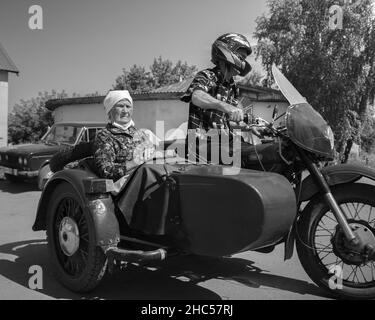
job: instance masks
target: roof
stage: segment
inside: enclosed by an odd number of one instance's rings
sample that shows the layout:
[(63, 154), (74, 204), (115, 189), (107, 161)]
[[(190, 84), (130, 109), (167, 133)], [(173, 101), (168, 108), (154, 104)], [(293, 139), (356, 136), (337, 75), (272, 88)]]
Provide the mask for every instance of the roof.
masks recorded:
[(19, 72), (19, 71), (14, 63), (6, 51), (4, 47), (3, 47), (0, 42), (0, 71), (5, 71), (12, 72), (18, 74)]
[[(45, 104), (45, 106), (48, 110), (53, 111), (57, 108), (63, 105), (89, 104), (102, 104), (105, 96), (92, 96), (88, 97), (79, 97), (59, 99), (54, 99), (48, 100)], [(159, 92), (147, 92), (145, 93), (133, 93), (132, 95), (133, 101), (142, 100), (153, 100), (151, 101), (158, 100), (179, 100), (182, 93), (174, 92), (169, 93)]]
[(194, 78), (189, 78), (179, 82), (169, 85), (158, 88), (151, 91), (153, 93), (183, 93), (187, 90), (193, 79)]
[(287, 102), (286, 98), (285, 98), (281, 92), (281, 91), (270, 88), (263, 87), (259, 86), (252, 86), (238, 85), (239, 88), (242, 95), (247, 97), (258, 101), (277, 102)]
[(58, 122), (53, 124), (56, 126), (71, 126), (86, 127), (90, 128), (94, 127), (94, 128), (98, 127), (102, 127), (106, 125), (108, 123), (104, 122), (85, 122), (79, 121), (81, 122)]
[[(141, 100), (179, 100), (189, 86), (193, 79), (192, 77), (179, 82), (146, 92), (138, 93), (133, 93), (132, 97), (134, 101)], [(286, 101), (280, 91), (268, 88), (257, 86), (249, 86), (239, 85), (239, 88), (243, 95), (258, 101), (277, 102)], [(89, 97), (79, 97), (60, 99), (54, 99), (46, 101), (45, 107), (51, 111), (63, 105), (90, 104), (102, 104), (105, 96), (91, 96)]]
[[(268, 100), (277, 101), (286, 101), (284, 97), (280, 91), (274, 89), (258, 86), (249, 86), (237, 84), (242, 94), (257, 100), (260, 101), (270, 101)], [(187, 90), (193, 79), (194, 78), (189, 78), (180, 82), (169, 85), (153, 90), (149, 93), (168, 94), (177, 94), (182, 95)]]

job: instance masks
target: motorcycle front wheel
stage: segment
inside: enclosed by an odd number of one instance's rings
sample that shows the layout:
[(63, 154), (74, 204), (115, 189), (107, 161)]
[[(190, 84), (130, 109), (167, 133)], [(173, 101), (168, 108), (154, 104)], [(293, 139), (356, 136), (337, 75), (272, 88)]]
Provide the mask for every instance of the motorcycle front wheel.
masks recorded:
[[(375, 261), (365, 261), (360, 253), (352, 250), (345, 244), (345, 238), (333, 214), (322, 195), (315, 196), (308, 204), (301, 215), (296, 228), (297, 238), (296, 246), (299, 258), (305, 271), (314, 282), (335, 298), (350, 299), (370, 299), (375, 298)], [(359, 228), (368, 234), (371, 241), (375, 238), (375, 187), (370, 185), (357, 183), (339, 185), (332, 188), (332, 193), (340, 207), (347, 217), (348, 221), (352, 228)]]

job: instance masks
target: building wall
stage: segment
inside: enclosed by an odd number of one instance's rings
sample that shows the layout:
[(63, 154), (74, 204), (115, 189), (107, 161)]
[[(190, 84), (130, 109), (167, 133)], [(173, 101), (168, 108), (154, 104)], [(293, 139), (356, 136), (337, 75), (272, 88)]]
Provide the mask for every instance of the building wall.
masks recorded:
[[(176, 128), (183, 122), (187, 121), (188, 115), (188, 104), (181, 102), (178, 100), (136, 100), (134, 103), (134, 112), (133, 117), (137, 127), (142, 128), (146, 128), (156, 132), (156, 121), (163, 121), (165, 134), (168, 130)], [(56, 109), (53, 114), (55, 123), (66, 122), (106, 122), (107, 118), (102, 104), (80, 104), (78, 105), (64, 105)]]
[[(146, 128), (151, 130), (159, 136), (160, 138), (169, 131), (175, 129), (188, 120), (188, 114), (189, 104), (176, 100), (136, 100), (134, 103), (134, 112), (133, 116), (135, 123), (138, 128)], [(106, 122), (107, 120), (102, 104), (81, 104), (79, 105), (65, 105), (58, 108), (54, 112), (55, 123), (62, 122)], [(286, 109), (288, 103), (278, 102), (252, 102), (254, 115), (257, 117), (261, 117), (270, 122), (274, 106), (278, 105), (280, 116)], [(156, 127), (157, 120), (163, 122), (162, 129)]]
[(2, 147), (7, 146), (8, 136), (8, 72), (4, 71), (0, 71), (0, 147)]
[[(154, 132), (159, 136), (161, 136), (169, 131), (169, 130), (178, 128), (182, 123), (188, 120), (188, 113), (189, 105), (185, 103), (178, 100), (155, 100), (141, 101), (139, 100), (135, 102), (136, 104), (134, 118), (139, 127), (151, 129)], [(161, 122), (161, 127), (156, 128), (156, 123), (157, 121)], [(163, 134), (161, 128), (164, 128), (164, 132)]]
[(104, 111), (104, 107), (100, 104), (81, 104), (77, 105), (73, 104), (74, 105), (64, 105), (56, 109), (53, 113), (54, 121), (55, 123), (68, 122), (78, 123), (87, 122), (106, 122), (107, 118)]

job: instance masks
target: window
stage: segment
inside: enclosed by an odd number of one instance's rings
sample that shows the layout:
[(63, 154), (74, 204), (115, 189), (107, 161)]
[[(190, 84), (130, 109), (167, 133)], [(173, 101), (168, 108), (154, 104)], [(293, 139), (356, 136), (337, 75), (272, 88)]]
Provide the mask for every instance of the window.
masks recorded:
[(96, 135), (97, 131), (101, 130), (103, 128), (86, 128), (86, 129), (82, 137), (81, 142), (90, 142), (95, 140)]
[(86, 131), (88, 131), (88, 141), (93, 141), (95, 138), (97, 132), (99, 128), (90, 128)]
[(76, 141), (78, 136), (82, 129), (81, 127), (72, 126), (68, 125), (57, 125), (52, 128), (47, 135), (44, 140), (47, 143), (59, 144), (61, 143), (70, 144), (74, 144)]

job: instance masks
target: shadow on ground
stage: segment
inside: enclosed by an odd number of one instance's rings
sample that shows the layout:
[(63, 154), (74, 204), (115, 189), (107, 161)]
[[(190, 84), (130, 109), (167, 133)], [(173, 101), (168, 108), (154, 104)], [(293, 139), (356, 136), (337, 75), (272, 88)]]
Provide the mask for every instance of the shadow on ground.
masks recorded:
[(211, 279), (220, 279), (233, 281), (244, 286), (243, 291), (246, 287), (259, 288), (270, 287), (303, 295), (307, 294), (324, 297), (324, 293), (317, 287), (304, 281), (289, 278), (270, 274), (254, 266), (254, 262), (238, 258), (214, 258), (191, 256), (176, 257), (166, 261), (149, 267), (129, 266), (124, 270), (119, 270), (111, 275), (107, 275), (101, 285), (92, 293), (84, 295), (75, 294), (61, 286), (54, 278), (48, 261), (47, 242), (39, 240), (10, 243), (0, 246), (0, 274), (10, 280), (28, 289), (28, 281), (31, 276), (28, 272), (31, 265), (40, 265), (43, 270), (43, 289), (38, 291), (53, 298), (74, 299), (167, 299), (180, 300), (199, 299), (216, 300), (221, 298), (218, 294), (198, 284)]
[(35, 191), (39, 191), (36, 181), (33, 180), (21, 182), (11, 182), (7, 180), (3, 179), (0, 179), (0, 191), (1, 191), (5, 193), (17, 194), (25, 192)]

